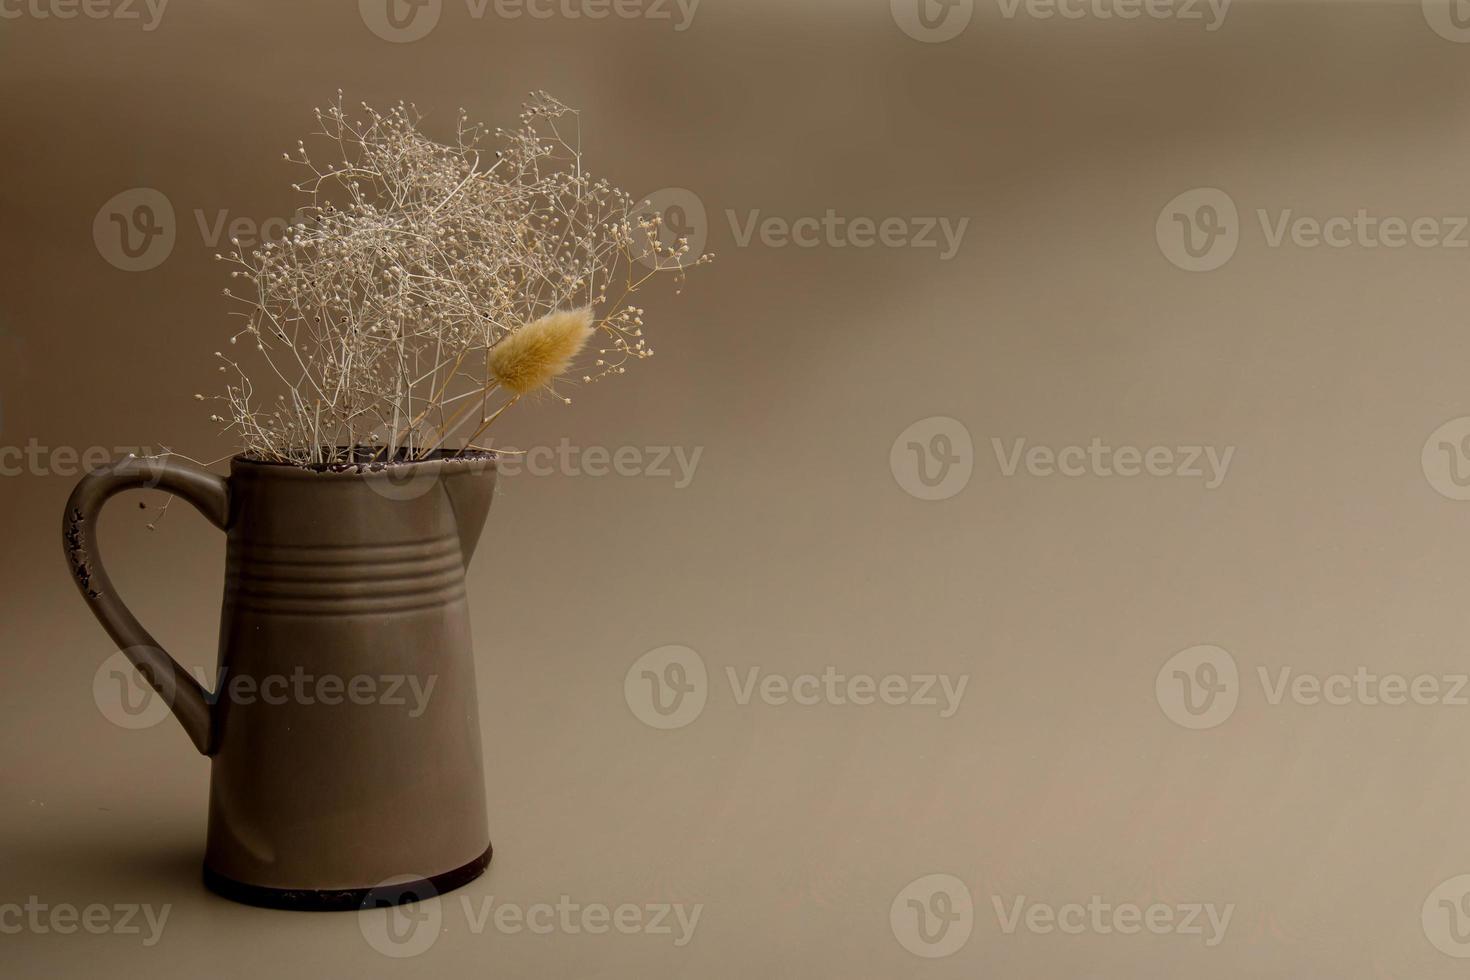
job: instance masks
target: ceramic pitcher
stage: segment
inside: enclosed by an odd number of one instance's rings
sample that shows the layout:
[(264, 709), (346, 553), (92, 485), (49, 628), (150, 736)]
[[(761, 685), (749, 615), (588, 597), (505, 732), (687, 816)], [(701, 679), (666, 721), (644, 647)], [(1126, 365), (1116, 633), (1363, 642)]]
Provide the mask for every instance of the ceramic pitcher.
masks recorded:
[[(63, 521), (64, 548), (74, 579), (96, 617), (154, 690), (163, 696), (188, 735), (212, 764), (204, 879), (210, 889), (238, 901), (278, 908), (339, 909), (440, 893), (478, 877), (490, 861), (474, 663), (464, 576), (491, 504), (496, 474), (494, 454), (478, 453), (408, 463), (351, 465), (321, 470), (235, 458), (228, 479), (174, 460), (130, 458), (83, 477), (69, 499)], [(160, 647), (119, 598), (102, 564), (95, 529), (104, 501), (122, 490), (154, 486), (188, 501), (227, 534), (227, 563), (215, 688), (209, 692)]]

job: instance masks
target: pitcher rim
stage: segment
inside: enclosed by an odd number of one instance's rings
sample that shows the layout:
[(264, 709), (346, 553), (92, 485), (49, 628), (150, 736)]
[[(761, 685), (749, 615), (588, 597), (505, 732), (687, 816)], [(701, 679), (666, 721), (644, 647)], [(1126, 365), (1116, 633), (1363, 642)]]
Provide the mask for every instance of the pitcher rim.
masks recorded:
[(484, 469), (494, 473), (502, 454), (494, 450), (473, 447), (462, 450), (434, 450), (432, 455), (426, 458), (411, 460), (349, 462), (303, 465), (285, 461), (259, 459), (243, 453), (230, 457), (231, 472), (249, 472), (285, 478), (389, 478), (402, 474), (409, 469), (437, 469), (450, 472)]

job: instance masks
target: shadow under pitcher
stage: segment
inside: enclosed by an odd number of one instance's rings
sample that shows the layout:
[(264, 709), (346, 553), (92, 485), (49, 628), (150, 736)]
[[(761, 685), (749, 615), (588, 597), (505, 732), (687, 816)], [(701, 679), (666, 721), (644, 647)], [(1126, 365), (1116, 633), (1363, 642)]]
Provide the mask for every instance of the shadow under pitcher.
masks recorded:
[[(74, 579), (96, 617), (212, 763), (204, 882), (228, 899), (274, 908), (336, 910), (426, 898), (472, 881), (490, 861), (475, 672), (464, 577), (491, 504), (497, 477), (494, 453), (477, 452), (413, 462), (353, 464), (322, 470), (234, 458), (228, 479), (168, 458), (128, 458), (83, 477), (71, 495), (63, 519), (64, 549)], [(210, 693), (161, 648), (116, 595), (98, 552), (96, 524), (106, 499), (124, 490), (153, 487), (185, 499), (227, 534), (227, 563), (215, 691)]]

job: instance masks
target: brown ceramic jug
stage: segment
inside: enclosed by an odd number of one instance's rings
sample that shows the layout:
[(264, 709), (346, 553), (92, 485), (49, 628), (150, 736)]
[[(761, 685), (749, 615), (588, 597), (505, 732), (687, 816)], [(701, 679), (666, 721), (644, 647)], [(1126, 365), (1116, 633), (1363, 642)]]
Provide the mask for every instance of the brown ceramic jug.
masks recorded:
[[(173, 460), (129, 458), (83, 477), (69, 499), (63, 521), (64, 547), (74, 578), (95, 616), (173, 712), (212, 768), (204, 879), (210, 889), (238, 901), (278, 908), (344, 909), (443, 892), (476, 878), (490, 861), (474, 663), (464, 577), (494, 495), (496, 470), (494, 454), (479, 452), (415, 462), (357, 464), (322, 470), (234, 458), (228, 479)], [(155, 643), (118, 597), (101, 562), (95, 529), (104, 501), (122, 490), (154, 486), (189, 501), (227, 534), (227, 565), (215, 692), (209, 692)]]

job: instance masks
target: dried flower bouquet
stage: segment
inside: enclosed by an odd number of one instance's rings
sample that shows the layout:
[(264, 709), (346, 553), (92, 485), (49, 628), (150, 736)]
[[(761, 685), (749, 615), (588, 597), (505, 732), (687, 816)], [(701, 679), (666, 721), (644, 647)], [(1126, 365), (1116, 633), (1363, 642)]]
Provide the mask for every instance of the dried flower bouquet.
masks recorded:
[(481, 150), (485, 131), (460, 112), (455, 140), (438, 143), (419, 132), (420, 115), (403, 103), (383, 114), (364, 104), (360, 118), (349, 117), (339, 97), (316, 115), (331, 161), (319, 163), (303, 140), (286, 158), (311, 171), (296, 187), (312, 200), (284, 237), (246, 253), (238, 246), (219, 258), (236, 266), (231, 275), (247, 284), (224, 292), (242, 304), (243, 327), (229, 339), (253, 347), (259, 367), (247, 369), (245, 357), (217, 353), (234, 377), (220, 397), (226, 411), (211, 417), (237, 435), (248, 458), (307, 466), (420, 459), (473, 445), (507, 408), (541, 390), (567, 402), (565, 373), (586, 354), (585, 384), (625, 371), (627, 363), (653, 356), (643, 336), (643, 309), (628, 302), (650, 280), (665, 273), (681, 284), (687, 268), (712, 261), (712, 255), (690, 256), (687, 240), (668, 241), (658, 214), (643, 214), (632, 196), (583, 170), (578, 113), (539, 91), (524, 108), (515, 131), (495, 130), (500, 150)]

